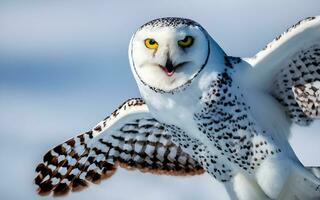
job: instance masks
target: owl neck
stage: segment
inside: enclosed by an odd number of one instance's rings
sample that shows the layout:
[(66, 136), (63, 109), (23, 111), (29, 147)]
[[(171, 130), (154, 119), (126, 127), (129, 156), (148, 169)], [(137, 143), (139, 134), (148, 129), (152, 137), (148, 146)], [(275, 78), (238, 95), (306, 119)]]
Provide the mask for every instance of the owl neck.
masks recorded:
[(229, 66), (225, 66), (226, 58), (222, 58), (219, 62), (213, 60), (209, 60), (208, 64), (198, 76), (186, 87), (181, 90), (170, 93), (162, 93), (155, 91), (144, 85), (140, 83), (139, 87), (141, 94), (148, 106), (151, 112), (156, 116), (159, 121), (164, 123), (177, 125), (179, 127), (180, 123), (191, 127), (186, 129), (194, 130), (196, 126), (194, 122), (194, 114), (202, 107), (201, 100), (204, 94), (209, 91), (212, 83), (215, 82), (220, 82), (219, 77), (228, 77), (228, 81), (232, 83), (231, 75), (233, 69)]

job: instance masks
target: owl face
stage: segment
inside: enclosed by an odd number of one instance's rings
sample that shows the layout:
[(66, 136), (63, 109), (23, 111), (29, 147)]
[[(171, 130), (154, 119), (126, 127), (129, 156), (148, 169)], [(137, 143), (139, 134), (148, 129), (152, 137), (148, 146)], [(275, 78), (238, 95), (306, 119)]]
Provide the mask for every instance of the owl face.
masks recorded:
[(142, 26), (133, 36), (130, 43), (129, 54), (131, 61), (132, 69), (136, 76), (137, 80), (148, 86), (162, 91), (169, 92), (186, 84), (196, 76), (203, 68), (206, 64), (210, 53), (209, 40), (207, 34), (201, 26), (195, 22), (190, 20), (178, 18), (160, 18), (152, 21)]

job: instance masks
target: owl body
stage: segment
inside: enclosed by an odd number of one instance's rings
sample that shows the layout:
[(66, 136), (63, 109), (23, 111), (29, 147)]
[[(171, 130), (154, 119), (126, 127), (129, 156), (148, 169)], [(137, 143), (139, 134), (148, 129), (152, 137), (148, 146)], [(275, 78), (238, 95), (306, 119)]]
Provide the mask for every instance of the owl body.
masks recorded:
[[(244, 173), (249, 178), (254, 178), (256, 170), (269, 155), (275, 157), (282, 151), (278, 143), (277, 144), (267, 135), (271, 133), (265, 130), (261, 130), (255, 127), (256, 122), (251, 115), (250, 106), (239, 91), (240, 83), (233, 80), (233, 77), (237, 72), (233, 65), (225, 66), (226, 58), (220, 60), (221, 64), (221, 68), (216, 68), (217, 62), (210, 66), (210, 57), (206, 68), (186, 87), (174, 92), (162, 92), (156, 91), (142, 84), (139, 85), (140, 93), (145, 100), (151, 112), (155, 118), (167, 126), (168, 132), (171, 134), (173, 142), (180, 146), (202, 165), (213, 177), (222, 182), (227, 182), (238, 173)], [(246, 66), (238, 66), (240, 71)]]

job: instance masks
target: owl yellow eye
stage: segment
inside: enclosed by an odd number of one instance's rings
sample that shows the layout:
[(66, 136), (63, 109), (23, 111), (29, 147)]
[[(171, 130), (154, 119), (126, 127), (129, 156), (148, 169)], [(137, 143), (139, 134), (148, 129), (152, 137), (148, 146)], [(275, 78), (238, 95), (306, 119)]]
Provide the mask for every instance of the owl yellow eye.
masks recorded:
[(150, 49), (157, 49), (158, 47), (158, 43), (153, 39), (149, 38), (145, 40), (145, 46)]
[(194, 40), (192, 36), (186, 36), (183, 40), (179, 40), (178, 43), (179, 46), (183, 48), (190, 47), (193, 43)]

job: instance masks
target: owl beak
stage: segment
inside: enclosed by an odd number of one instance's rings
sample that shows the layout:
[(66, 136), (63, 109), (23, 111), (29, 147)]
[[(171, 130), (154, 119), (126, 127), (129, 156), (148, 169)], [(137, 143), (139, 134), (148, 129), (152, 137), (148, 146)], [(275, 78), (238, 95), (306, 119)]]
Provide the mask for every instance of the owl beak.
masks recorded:
[(170, 58), (168, 58), (166, 62), (165, 66), (159, 65), (168, 76), (172, 76), (173, 75), (175, 71), (175, 67), (172, 62)]
[(174, 70), (175, 68), (170, 58), (168, 58), (166, 62), (165, 67), (167, 71), (167, 72), (172, 73), (174, 73)]

